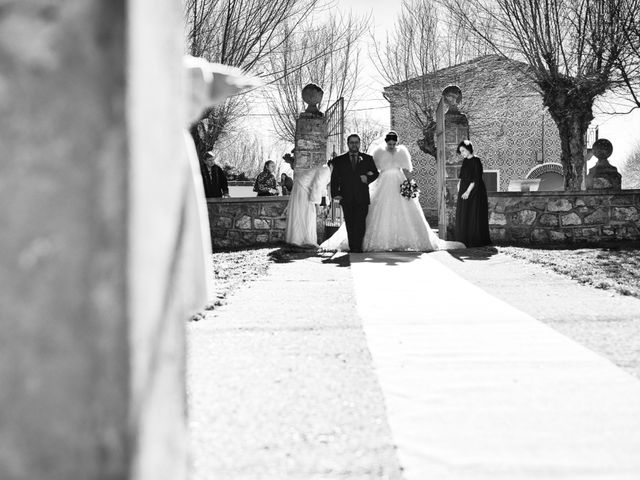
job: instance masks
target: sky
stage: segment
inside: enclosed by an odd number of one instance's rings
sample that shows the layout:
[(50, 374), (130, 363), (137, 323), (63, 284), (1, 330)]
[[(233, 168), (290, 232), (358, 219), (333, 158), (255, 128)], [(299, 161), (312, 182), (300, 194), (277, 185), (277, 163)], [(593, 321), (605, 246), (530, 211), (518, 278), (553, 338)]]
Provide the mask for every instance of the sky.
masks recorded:
[[(635, 144), (640, 141), (640, 109), (637, 109), (629, 115), (609, 115), (597, 114), (594, 122), (599, 128), (599, 137), (608, 139), (614, 144), (614, 152), (610, 160), (613, 165), (621, 164)], [(388, 103), (382, 98), (382, 88), (386, 85), (378, 73), (367, 52), (363, 51), (362, 59), (363, 65), (361, 72), (362, 79), (367, 81), (362, 87), (362, 92), (358, 97), (366, 97), (371, 100), (359, 100), (353, 108), (376, 108), (366, 112), (387, 126), (390, 120), (389, 115)], [(346, 12), (350, 10), (357, 14), (372, 14), (372, 27), (375, 37), (382, 40), (388, 31), (392, 28), (398, 11), (400, 2), (387, 0), (339, 0), (339, 9)], [(601, 101), (604, 107), (609, 103), (607, 99), (602, 99)]]
[[(360, 111), (362, 115), (368, 116), (380, 122), (385, 128), (389, 128), (390, 118), (389, 105), (382, 95), (383, 89), (387, 84), (377, 71), (374, 62), (370, 59), (369, 51), (373, 45), (372, 35), (366, 35), (362, 43), (360, 60), (361, 64), (359, 75), (360, 88), (356, 100), (349, 106), (354, 110)], [(387, 33), (393, 26), (399, 7), (399, 1), (361, 0), (338, 0), (339, 9), (346, 13), (350, 11), (359, 16), (371, 15), (371, 26), (372, 34), (380, 41), (384, 40)]]
[[(373, 43), (371, 35), (366, 35), (362, 42), (360, 60), (359, 81), (360, 85), (349, 105), (350, 111), (357, 111), (360, 115), (370, 117), (380, 123), (385, 129), (389, 127), (390, 120), (389, 105), (381, 94), (386, 83), (377, 70), (373, 61), (370, 57), (369, 51)], [(599, 137), (608, 139), (614, 144), (614, 152), (610, 160), (612, 164), (620, 166), (636, 142), (640, 141), (640, 109), (637, 109), (629, 115), (607, 115), (597, 114), (593, 124), (599, 125)], [(373, 36), (380, 41), (384, 40), (386, 35), (393, 27), (400, 5), (400, 1), (384, 0), (337, 0), (336, 8), (345, 13), (351, 11), (358, 16), (371, 15), (371, 28)], [(265, 130), (270, 130), (269, 117), (264, 117), (259, 120)], [(268, 110), (267, 105), (259, 105), (254, 108), (264, 111)], [(607, 98), (600, 101), (606, 106), (608, 102)]]

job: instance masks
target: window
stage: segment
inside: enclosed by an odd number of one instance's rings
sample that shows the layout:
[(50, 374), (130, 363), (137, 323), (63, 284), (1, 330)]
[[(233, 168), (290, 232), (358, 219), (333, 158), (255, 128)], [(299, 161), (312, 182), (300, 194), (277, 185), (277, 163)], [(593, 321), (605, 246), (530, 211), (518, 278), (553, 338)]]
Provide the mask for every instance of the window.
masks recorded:
[(499, 170), (484, 170), (483, 173), (483, 179), (486, 186), (488, 192), (496, 192), (500, 190), (500, 174)]

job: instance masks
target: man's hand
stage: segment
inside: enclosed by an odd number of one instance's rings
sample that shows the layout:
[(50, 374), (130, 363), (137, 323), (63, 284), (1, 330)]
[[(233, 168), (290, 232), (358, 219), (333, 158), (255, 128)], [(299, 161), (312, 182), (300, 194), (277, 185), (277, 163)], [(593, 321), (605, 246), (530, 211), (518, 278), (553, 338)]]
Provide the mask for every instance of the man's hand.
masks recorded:
[(276, 195), (278, 194), (278, 190), (276, 189), (269, 189), (269, 193), (273, 194), (271, 195)]
[(463, 200), (467, 200), (469, 197), (470, 193), (468, 191), (464, 193), (463, 193), (461, 197)]
[(367, 174), (367, 176), (373, 176), (374, 174), (372, 171), (368, 171)]
[(365, 184), (369, 183), (368, 182), (367, 175), (360, 175), (361, 181)]
[(223, 198), (230, 198), (230, 197), (229, 193), (224, 193), (223, 196)]

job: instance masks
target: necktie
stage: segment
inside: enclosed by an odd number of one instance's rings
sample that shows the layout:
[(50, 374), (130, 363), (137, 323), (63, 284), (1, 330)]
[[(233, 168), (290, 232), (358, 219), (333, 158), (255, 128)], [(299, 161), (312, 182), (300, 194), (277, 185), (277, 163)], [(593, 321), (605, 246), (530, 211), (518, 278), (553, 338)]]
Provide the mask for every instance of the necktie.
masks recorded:
[(351, 154), (351, 160), (352, 168), (355, 172), (358, 159), (356, 154)]

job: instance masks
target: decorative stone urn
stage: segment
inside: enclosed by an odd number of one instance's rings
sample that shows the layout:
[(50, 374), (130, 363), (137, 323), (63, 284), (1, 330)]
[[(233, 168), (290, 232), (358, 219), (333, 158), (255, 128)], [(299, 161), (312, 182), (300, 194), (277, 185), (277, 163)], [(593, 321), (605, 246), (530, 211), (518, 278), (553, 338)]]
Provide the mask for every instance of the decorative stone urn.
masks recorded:
[(586, 180), (586, 187), (590, 190), (600, 189), (617, 190), (621, 190), (621, 176), (616, 167), (610, 164), (608, 160), (613, 151), (612, 143), (606, 139), (599, 139), (593, 145), (592, 149), (593, 153), (598, 159), (597, 164), (589, 170)]
[(458, 86), (454, 85), (450, 85), (445, 88), (442, 93), (442, 97), (444, 101), (448, 107), (448, 112), (455, 113), (459, 113), (459, 107), (462, 101), (462, 91)]
[(308, 105), (303, 115), (308, 116), (323, 116), (323, 113), (319, 110), (318, 106), (321, 102), (323, 98), (324, 92), (322, 88), (315, 84), (312, 83), (305, 86), (302, 91), (302, 95), (303, 101)]

